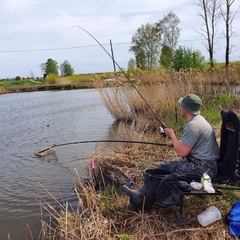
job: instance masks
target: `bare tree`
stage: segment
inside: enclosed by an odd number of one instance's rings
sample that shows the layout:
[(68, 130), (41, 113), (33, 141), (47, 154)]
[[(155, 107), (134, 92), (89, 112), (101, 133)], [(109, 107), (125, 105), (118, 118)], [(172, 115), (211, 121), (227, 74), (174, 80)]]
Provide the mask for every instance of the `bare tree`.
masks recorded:
[(234, 33), (232, 27), (232, 25), (234, 18), (238, 11), (240, 7), (239, 5), (238, 9), (234, 12), (232, 12), (231, 9), (232, 5), (234, 4), (235, 0), (227, 0), (223, 0), (223, 2), (225, 1), (225, 9), (221, 8), (221, 12), (223, 19), (225, 23), (225, 35), (226, 43), (225, 60), (225, 64), (226, 68), (228, 67), (229, 63), (229, 58), (232, 48), (232, 46), (230, 46), (230, 39), (231, 37)]
[(217, 26), (218, 22), (220, 19), (221, 15), (220, 0), (196, 0), (196, 1), (195, 5), (201, 8), (202, 11), (198, 14), (204, 21), (205, 29), (201, 29), (200, 35), (201, 34), (207, 41), (206, 45), (205, 46), (209, 54), (209, 58), (211, 66), (212, 68), (214, 64), (214, 54), (215, 38), (217, 31)]

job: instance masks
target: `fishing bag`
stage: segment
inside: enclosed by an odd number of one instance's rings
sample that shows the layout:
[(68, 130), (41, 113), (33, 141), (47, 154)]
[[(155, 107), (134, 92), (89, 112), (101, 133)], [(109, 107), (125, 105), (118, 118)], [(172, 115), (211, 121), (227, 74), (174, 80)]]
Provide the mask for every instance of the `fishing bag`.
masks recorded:
[(226, 217), (226, 221), (229, 227), (228, 226), (229, 233), (231, 236), (240, 237), (240, 201), (237, 201), (233, 206), (232, 208)]
[(175, 174), (170, 174), (165, 171), (161, 169), (156, 168), (154, 169), (148, 169), (144, 170), (144, 183), (147, 189), (148, 193), (149, 193), (156, 196), (156, 201), (160, 203), (161, 205), (165, 207), (177, 204), (180, 200), (182, 198), (183, 192), (181, 191), (191, 191), (191, 187), (190, 186), (187, 182), (183, 181), (179, 181), (178, 176)]

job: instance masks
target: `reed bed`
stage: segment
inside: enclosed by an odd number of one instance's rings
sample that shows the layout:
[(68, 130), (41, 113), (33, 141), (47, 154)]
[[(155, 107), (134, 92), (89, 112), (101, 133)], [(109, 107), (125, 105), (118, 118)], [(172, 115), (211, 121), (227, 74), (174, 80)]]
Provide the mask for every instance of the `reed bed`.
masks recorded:
[[(179, 209), (177, 205), (165, 208), (157, 207), (147, 211), (143, 210), (135, 210), (131, 205), (128, 198), (122, 190), (121, 185), (127, 183), (121, 174), (134, 181), (134, 189), (140, 186), (143, 181), (143, 169), (155, 167), (165, 158), (176, 159), (177, 157), (173, 151), (160, 146), (125, 143), (118, 143), (113, 145), (109, 144), (100, 147), (96, 146), (95, 152), (90, 155), (85, 168), (88, 172), (89, 180), (88, 184), (84, 183), (77, 172), (73, 179), (75, 194), (78, 199), (78, 205), (77, 209), (73, 209), (69, 202), (61, 203), (61, 210), (57, 211), (50, 205), (44, 202), (41, 204), (42, 212), (47, 211), (49, 214), (49, 219), (42, 219), (42, 239), (69, 239), (73, 240), (82, 239), (119, 239), (128, 240), (149, 239), (153, 240), (162, 239), (194, 239), (198, 240), (213, 239), (235, 239), (229, 236), (224, 217), (231, 208), (232, 204), (239, 199), (240, 195), (237, 191), (224, 192), (224, 196), (208, 197), (201, 199), (194, 196), (190, 196), (185, 199), (183, 215), (185, 226), (181, 227), (176, 226), (176, 222)], [(199, 214), (214, 204), (220, 211), (222, 215), (222, 219), (204, 228), (198, 223), (197, 216)], [(126, 126), (122, 125), (118, 137), (136, 138), (143, 141), (155, 141), (156, 138), (135, 132), (133, 126)], [(104, 175), (105, 169), (115, 168), (110, 179)], [(93, 160), (95, 165), (94, 170), (92, 167)], [(56, 202), (60, 201), (53, 196)]]
[[(57, 222), (56, 226), (45, 221), (43, 224), (42, 239), (127, 239), (202, 239), (233, 239), (228, 236), (227, 227), (224, 221), (224, 217), (219, 221), (209, 226), (204, 228), (199, 225), (196, 216), (212, 205), (217, 206), (223, 216), (229, 211), (231, 206), (239, 197), (239, 193), (235, 193), (230, 196), (226, 195), (218, 197), (207, 198), (203, 200), (195, 197), (190, 197), (185, 200), (184, 213), (185, 227), (176, 227), (177, 212), (179, 211), (179, 206), (173, 206), (166, 208), (159, 208), (146, 211), (135, 211), (129, 203), (127, 198), (119, 186), (111, 183), (101, 174), (102, 168), (107, 163), (112, 166), (114, 166), (135, 182), (134, 188), (137, 188), (142, 182), (142, 173), (143, 169), (156, 166), (158, 157), (154, 150), (147, 147), (146, 151), (153, 151), (151, 158), (146, 158), (142, 157), (143, 146), (137, 146), (129, 147), (127, 152), (120, 152), (121, 147), (118, 145), (113, 147), (117, 149), (117, 153), (113, 153), (113, 150), (105, 147), (104, 154), (99, 155), (95, 154), (94, 159), (96, 167), (96, 173), (89, 169), (89, 176), (93, 177), (88, 185), (84, 185), (78, 175), (75, 185), (75, 191), (79, 201), (79, 205), (78, 210), (72, 212), (70, 206), (66, 203), (60, 213), (56, 213), (52, 207), (48, 205), (44, 207), (51, 215), (50, 221)], [(95, 178), (94, 173), (101, 177)]]
[(131, 85), (126, 85), (126, 83), (119, 88), (100, 88), (100, 93), (105, 104), (112, 116), (118, 121), (123, 121), (127, 122), (135, 120), (140, 125), (144, 125), (149, 124), (149, 128), (156, 130), (159, 123), (149, 107), (146, 103), (147, 102), (158, 116), (159, 116), (170, 126), (174, 126), (178, 120), (177, 115), (178, 104), (177, 100), (188, 93), (194, 93), (202, 97), (215, 94), (215, 95), (228, 94), (234, 97), (234, 94), (239, 91), (240, 77), (239, 65), (231, 65), (231, 67), (227, 70), (223, 68), (218, 68), (214, 70), (207, 69), (204, 71), (200, 71), (195, 69), (191, 69), (187, 71), (181, 71), (177, 72), (173, 70), (156, 69), (151, 71), (136, 71), (134, 84), (141, 94), (142, 98), (139, 94)]
[[(82, 239), (117, 239), (130, 240), (149, 239), (153, 240), (158, 239), (190, 239), (202, 240), (209, 239), (235, 239), (228, 234), (228, 229), (223, 217), (230, 211), (232, 205), (240, 198), (240, 193), (236, 191), (223, 191), (223, 196), (209, 197), (201, 199), (191, 195), (185, 198), (183, 217), (186, 225), (177, 228), (176, 223), (179, 209), (177, 205), (165, 208), (157, 207), (147, 211), (143, 209), (136, 211), (131, 205), (127, 196), (122, 192), (121, 184), (128, 184), (130, 179), (134, 182), (133, 189), (137, 188), (143, 183), (143, 170), (149, 168), (154, 168), (165, 159), (178, 159), (177, 154), (173, 150), (154, 145), (125, 143), (114, 144), (96, 145), (95, 151), (89, 156), (86, 166), (89, 181), (86, 185), (77, 172), (73, 179), (74, 192), (78, 200), (78, 206), (76, 210), (67, 202), (61, 205), (61, 211), (57, 211), (50, 205), (46, 203), (40, 204), (42, 212), (48, 212), (49, 219), (42, 218), (42, 239), (69, 239), (73, 240)], [(219, 135), (220, 115), (214, 113), (225, 107), (239, 110), (240, 100), (231, 94), (235, 91), (230, 85), (239, 83), (235, 71), (230, 79), (230, 72), (226, 79), (220, 70), (213, 73), (201, 73), (194, 70), (188, 72), (160, 71), (138, 72), (139, 76), (138, 80), (134, 82), (153, 109), (166, 121), (168, 126), (174, 126), (173, 121), (181, 126), (181, 120), (177, 118), (177, 99), (190, 92), (198, 94), (208, 106), (203, 106), (203, 111), (210, 120), (213, 115), (219, 115), (216, 131)], [(147, 142), (163, 142), (168, 141), (155, 132), (158, 125), (148, 107), (134, 90), (124, 85), (122, 80), (123, 87), (107, 89), (101, 88), (100, 90), (104, 101), (111, 114), (121, 123), (118, 127), (118, 133), (113, 138), (121, 140), (137, 140)], [(214, 204), (222, 213), (222, 219), (204, 228), (198, 223), (197, 215)], [(231, 98), (226, 97), (219, 93), (227, 93)], [(146, 82), (142, 84), (143, 78)], [(221, 83), (217, 82), (217, 77)]]

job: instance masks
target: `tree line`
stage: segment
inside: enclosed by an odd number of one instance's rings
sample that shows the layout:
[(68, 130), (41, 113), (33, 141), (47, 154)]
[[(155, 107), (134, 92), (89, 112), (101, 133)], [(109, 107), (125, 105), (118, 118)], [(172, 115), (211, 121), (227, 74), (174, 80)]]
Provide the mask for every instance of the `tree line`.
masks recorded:
[[(129, 51), (134, 54), (134, 58), (131, 58), (128, 63), (128, 69), (136, 68), (141, 68), (141, 69), (158, 67), (160, 65), (167, 68), (171, 67), (177, 70), (189, 68), (203, 68), (206, 63), (205, 59), (200, 51), (186, 47), (180, 46), (177, 47), (181, 30), (179, 27), (180, 19), (176, 14), (170, 11), (170, 12), (157, 22), (155, 23), (149, 23), (140, 26), (132, 37), (131, 45)], [(229, 58), (233, 46), (230, 45), (230, 40), (234, 33), (232, 27), (233, 21), (239, 9), (239, 6), (235, 12), (231, 10), (235, 0), (195, 0), (193, 4), (199, 8), (199, 12), (198, 14), (204, 23), (203, 27), (198, 32), (206, 39), (204, 44), (209, 56), (208, 62), (212, 68), (215, 62), (214, 58), (215, 46), (217, 34), (217, 27), (223, 20), (225, 27), (224, 34), (226, 43), (225, 56), (225, 66), (228, 67), (229, 63)], [(46, 76), (51, 73), (59, 76), (58, 72), (59, 68), (57, 62), (49, 57), (46, 63), (42, 63), (40, 66), (44, 76)], [(61, 76), (71, 76), (74, 72), (74, 70), (69, 62), (66, 59), (60, 66)]]
[[(129, 68), (137, 67), (142, 69), (147, 68), (152, 68), (161, 65), (165, 67), (172, 67), (178, 70), (183, 68), (200, 67), (205, 64), (205, 60), (200, 51), (181, 46), (177, 47), (178, 40), (180, 36), (180, 30), (179, 26), (180, 20), (178, 16), (172, 12), (170, 12), (157, 22), (155, 23), (148, 23), (138, 28), (132, 39), (132, 44), (128, 50), (134, 54), (134, 58), (130, 59), (128, 65)], [(225, 66), (228, 67), (229, 63), (229, 58), (232, 48), (230, 44), (230, 39), (233, 34), (232, 26), (234, 18), (239, 9), (239, 7), (235, 12), (231, 10), (235, 0), (195, 0), (194, 4), (200, 9), (198, 14), (204, 22), (204, 27), (198, 32), (205, 38), (205, 47), (209, 55), (209, 63), (212, 68), (214, 65), (214, 55), (216, 39), (217, 27), (221, 22), (222, 19), (225, 24), (224, 36), (226, 41), (225, 58)]]
[[(58, 70), (59, 70), (58, 63), (54, 60), (50, 58), (49, 58), (46, 63), (42, 63), (40, 66), (41, 70), (43, 74), (44, 78), (49, 74), (55, 74), (57, 76), (59, 75)], [(61, 77), (62, 76), (69, 76), (73, 75), (74, 71), (74, 70), (70, 63), (66, 60), (64, 60), (64, 61), (60, 66)]]

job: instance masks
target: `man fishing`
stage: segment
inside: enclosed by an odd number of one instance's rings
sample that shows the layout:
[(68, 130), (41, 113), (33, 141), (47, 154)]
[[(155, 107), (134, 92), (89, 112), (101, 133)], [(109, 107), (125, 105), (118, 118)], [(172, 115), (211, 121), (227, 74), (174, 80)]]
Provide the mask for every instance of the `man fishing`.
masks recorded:
[[(187, 123), (183, 130), (180, 141), (176, 136), (174, 130), (170, 128), (164, 128), (164, 133), (170, 140), (167, 144), (168, 147), (173, 147), (176, 152), (182, 159), (174, 161), (163, 161), (157, 168), (167, 173), (174, 173), (185, 176), (192, 176), (201, 177), (205, 171), (213, 178), (217, 172), (217, 159), (219, 158), (220, 152), (216, 139), (215, 133), (213, 129), (203, 116), (200, 115), (200, 107), (203, 105), (201, 100), (196, 94), (189, 94), (184, 97), (179, 99), (181, 116), (185, 119)], [(148, 196), (147, 188), (144, 184), (136, 190), (132, 190), (125, 185), (123, 185), (123, 189), (130, 198), (131, 203), (137, 206), (141, 206), (145, 195), (145, 205), (149, 204), (153, 201), (152, 196)]]

